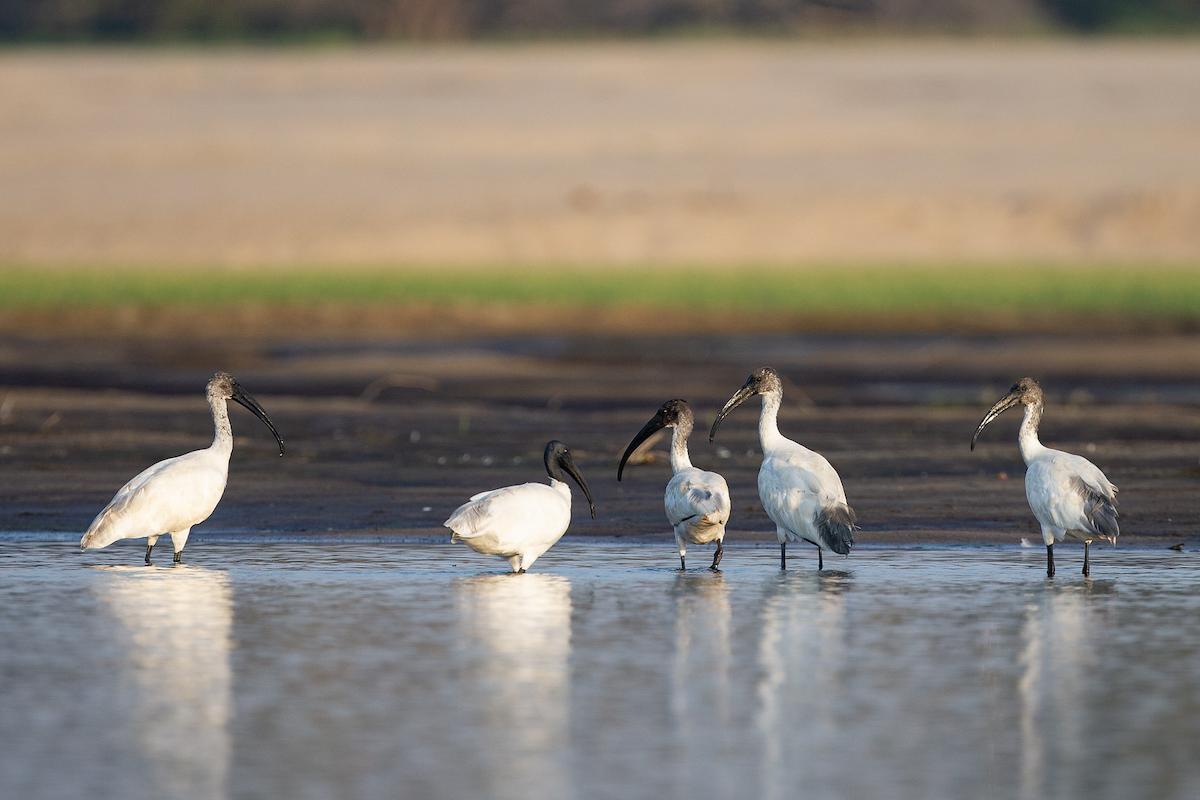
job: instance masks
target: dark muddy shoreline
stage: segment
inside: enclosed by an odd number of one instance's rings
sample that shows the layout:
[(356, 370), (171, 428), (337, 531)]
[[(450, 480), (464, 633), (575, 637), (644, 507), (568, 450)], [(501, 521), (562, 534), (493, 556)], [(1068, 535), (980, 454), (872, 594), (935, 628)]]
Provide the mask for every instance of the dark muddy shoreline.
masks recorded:
[(700, 431), (752, 368), (771, 363), (787, 379), (781, 425), (785, 434), (825, 454), (839, 471), (862, 526), (857, 540), (870, 545), (1017, 543), (1038, 533), (1023, 492), (1014, 413), (991, 425), (973, 454), (968, 447), (971, 434), (987, 407), (1024, 373), (1040, 378), (1049, 396), (1042, 441), (1090, 457), (1118, 485), (1123, 543), (1163, 546), (1197, 537), (1200, 442), (1200, 338), (1187, 336), (1105, 336), (822, 335), (657, 337), (545, 336), (507, 338), (347, 340), (2, 338), (0, 354), (0, 531), (81, 531), (124, 481), (157, 460), (207, 445), (212, 431), (201, 389), (215, 369), (231, 370), (271, 414), (289, 446), (286, 458), (275, 458), (270, 433), (247, 413), (233, 411), (236, 444), (226, 495), (212, 518), (194, 531), (263, 537), (374, 537), (386, 541), (444, 537), (440, 522), (477, 490), (544, 478), (540, 455), (546, 440), (559, 437), (569, 444), (597, 502), (595, 522), (579, 511), (569, 535), (669, 540), (660, 495), (669, 473), (662, 442), (652, 463), (632, 466), (618, 485), (615, 466), (625, 445), (664, 399), (687, 398), (700, 417), (691, 450), (695, 464), (724, 473), (734, 496), (729, 541), (769, 541), (773, 528), (757, 501), (756, 405), (738, 411), (727, 420), (713, 446)]

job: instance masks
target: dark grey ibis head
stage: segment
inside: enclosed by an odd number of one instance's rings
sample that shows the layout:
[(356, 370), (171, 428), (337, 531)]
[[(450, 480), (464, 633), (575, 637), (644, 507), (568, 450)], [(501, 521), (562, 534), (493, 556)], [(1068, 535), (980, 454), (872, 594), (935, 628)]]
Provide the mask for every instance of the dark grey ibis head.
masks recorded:
[(782, 381), (777, 371), (769, 367), (762, 367), (751, 374), (743, 385), (730, 399), (718, 414), (710, 431), (710, 443), (714, 440), (716, 431), (721, 422), (738, 406), (751, 397), (757, 395), (775, 393), (782, 395)]
[(242, 388), (238, 381), (230, 374), (222, 371), (216, 373), (207, 386), (208, 396), (227, 400), (232, 400), (248, 409), (264, 422), (276, 439), (279, 447), (279, 455), (284, 456), (284, 444), (276, 428), (260, 404)]
[(985, 416), (977, 428), (971, 440), (971, 450), (973, 450), (980, 434), (985, 426), (1006, 410), (1017, 405), (1033, 406), (1040, 408), (1044, 401), (1044, 393), (1039, 383), (1033, 377), (1024, 377), (1012, 386), (1009, 392), (994, 405)]
[(679, 428), (685, 436), (691, 432), (693, 425), (693, 415), (686, 401), (682, 399), (672, 399), (663, 404), (653, 417), (634, 437), (625, 451), (619, 463), (617, 478), (621, 480), (625, 464), (638, 447), (655, 433), (665, 428), (672, 427)]
[(573, 461), (570, 451), (565, 444), (558, 440), (551, 440), (546, 446), (544, 454), (544, 462), (548, 474), (552, 479), (565, 482), (564, 473), (569, 474), (580, 487), (588, 500), (592, 519), (595, 519), (595, 507), (589, 488)]

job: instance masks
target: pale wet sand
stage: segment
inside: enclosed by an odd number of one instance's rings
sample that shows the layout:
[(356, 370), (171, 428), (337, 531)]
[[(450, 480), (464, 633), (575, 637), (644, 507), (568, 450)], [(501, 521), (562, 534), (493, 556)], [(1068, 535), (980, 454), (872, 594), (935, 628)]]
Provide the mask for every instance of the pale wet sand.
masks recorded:
[(1200, 249), (1200, 46), (1193, 42), (939, 41), (762, 42), (718, 41), (306, 49), (8, 50), (0, 57), (0, 260), (40, 263), (249, 264), (623, 262), (787, 262), (795, 260), (1113, 259), (1196, 260)]
[[(465, 499), (480, 490), (545, 478), (540, 456), (546, 440), (559, 437), (571, 447), (597, 502), (595, 522), (578, 501), (571, 535), (670, 541), (661, 501), (669, 470), (661, 442), (654, 463), (629, 467), (621, 484), (615, 481), (616, 464), (627, 443), (665, 399), (684, 396), (698, 413), (692, 461), (725, 474), (733, 497), (729, 542), (770, 542), (774, 529), (757, 500), (757, 404), (748, 404), (728, 418), (711, 446), (706, 429), (723, 403), (758, 365), (775, 365), (786, 378), (781, 427), (785, 434), (825, 454), (839, 471), (862, 528), (856, 536), (862, 544), (983, 543), (1042, 546), (1024, 494), (1014, 411), (989, 426), (972, 454), (969, 439), (987, 408), (1024, 374), (1040, 378), (1049, 394), (1042, 441), (1091, 458), (1118, 486), (1123, 544), (1161, 547), (1197, 538), (1196, 488), (1200, 487), (1200, 344), (1195, 336), (1077, 336), (791, 335), (710, 337), (551, 337), (314, 342), (243, 339), (171, 341), (3, 339), (0, 343), (0, 530), (40, 532), (65, 541), (80, 533), (126, 480), (160, 459), (208, 445), (213, 434), (201, 388), (216, 369), (229, 369), (268, 410), (288, 445), (287, 456), (278, 459), (268, 430), (247, 413), (232, 411), (236, 444), (225, 498), (210, 520), (196, 528), (185, 555), (202, 558), (206, 534), (262, 541), (333, 538), (387, 541), (447, 538), (441, 523)], [(142, 544), (103, 554), (103, 563), (135, 563)]]

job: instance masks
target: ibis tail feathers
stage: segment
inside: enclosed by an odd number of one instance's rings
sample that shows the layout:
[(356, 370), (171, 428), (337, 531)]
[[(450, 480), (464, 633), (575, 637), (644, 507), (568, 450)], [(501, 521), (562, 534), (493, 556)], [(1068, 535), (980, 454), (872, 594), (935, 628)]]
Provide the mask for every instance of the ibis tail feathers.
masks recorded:
[(847, 555), (854, 543), (853, 530), (856, 520), (856, 516), (851, 508), (844, 504), (835, 504), (822, 508), (816, 517), (815, 524), (820, 540), (820, 545), (840, 555)]

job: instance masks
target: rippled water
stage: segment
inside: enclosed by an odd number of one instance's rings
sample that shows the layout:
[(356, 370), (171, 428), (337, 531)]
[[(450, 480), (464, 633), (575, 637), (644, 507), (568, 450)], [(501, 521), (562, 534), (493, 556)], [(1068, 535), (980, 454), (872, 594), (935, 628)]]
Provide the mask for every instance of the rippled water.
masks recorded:
[(1096, 548), (1091, 581), (1078, 576), (1080, 550), (1059, 552), (1059, 578), (1047, 582), (1041, 549), (862, 550), (819, 575), (799, 552), (781, 575), (772, 548), (730, 547), (720, 573), (675, 571), (672, 546), (562, 543), (539, 560), (535, 574), (500, 574), (503, 564), (452, 545), (235, 544), (193, 541), (185, 566), (141, 568), (138, 543), (80, 556), (67, 544), (0, 542), (0, 795), (17, 798), (702, 797), (1029, 797), (1200, 797), (1200, 567), (1195, 554)]

